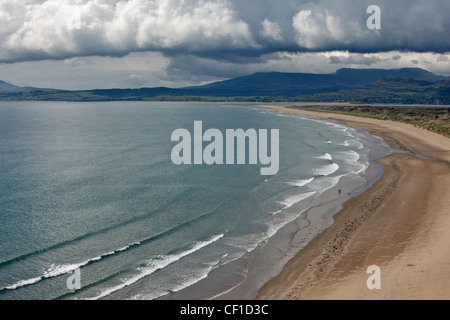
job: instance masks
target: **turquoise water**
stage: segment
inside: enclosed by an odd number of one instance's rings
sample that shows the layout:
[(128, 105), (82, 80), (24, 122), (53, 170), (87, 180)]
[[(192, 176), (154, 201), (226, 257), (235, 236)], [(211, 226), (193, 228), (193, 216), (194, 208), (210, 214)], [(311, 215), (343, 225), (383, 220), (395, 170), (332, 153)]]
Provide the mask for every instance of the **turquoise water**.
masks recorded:
[[(177, 103), (86, 103), (0, 102), (0, 299), (99, 299), (103, 298), (142, 299), (164, 298), (204, 279), (214, 270), (235, 261), (275, 234), (281, 227), (297, 218), (301, 212), (312, 206), (325, 191), (336, 188), (344, 177), (353, 179), (354, 185), (362, 186), (367, 183), (365, 173), (374, 157), (372, 145), (382, 143), (378, 139), (354, 129), (324, 122), (250, 109), (248, 105)], [(170, 141), (172, 132), (180, 127), (193, 132), (194, 121), (202, 121), (205, 129), (280, 129), (280, 169), (276, 176), (260, 176), (260, 165), (174, 165), (171, 160), (171, 152), (176, 143)], [(69, 289), (66, 283), (76, 269), (80, 270), (81, 289)], [(377, 151), (377, 156), (388, 150)]]

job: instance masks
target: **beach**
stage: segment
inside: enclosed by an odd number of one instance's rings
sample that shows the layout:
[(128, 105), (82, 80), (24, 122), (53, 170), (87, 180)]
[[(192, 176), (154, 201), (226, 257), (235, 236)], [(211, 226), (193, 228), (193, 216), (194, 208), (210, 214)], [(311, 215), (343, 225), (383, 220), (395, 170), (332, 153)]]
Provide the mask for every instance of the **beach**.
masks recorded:
[[(403, 123), (336, 114), (312, 112), (284, 107), (264, 105), (257, 108), (277, 112), (290, 113), (321, 118), (329, 122), (334, 122), (362, 129), (382, 138), (394, 149), (404, 150), (378, 160), (385, 168), (381, 178), (361, 194), (350, 199), (334, 217), (334, 223), (310, 242), (288, 262), (280, 273), (263, 286), (258, 295), (260, 300), (288, 300), (292, 299), (307, 300), (423, 300), (450, 300), (450, 213), (450, 139), (428, 131)], [(367, 282), (371, 274), (366, 272), (370, 266), (379, 266), (381, 289), (368, 290)]]
[[(448, 139), (397, 123), (370, 123), (371, 119), (355, 118), (339, 119), (320, 114), (313, 119), (254, 109), (246, 105), (179, 103), (120, 103), (9, 102), (0, 104), (3, 139), (1, 158), (2, 178), (0, 205), (4, 219), (1, 225), (0, 300), (46, 300), (85, 299), (126, 300), (165, 300), (347, 299), (411, 297), (448, 298), (449, 240), (448, 236), (449, 178)], [(268, 177), (260, 175), (261, 166), (177, 166), (170, 161), (171, 149), (170, 138), (176, 128), (193, 129), (198, 118), (203, 120), (205, 128), (253, 128), (257, 129), (282, 128), (279, 148), (280, 164), (278, 174)], [(372, 265), (381, 267), (381, 290), (371, 291), (366, 288), (367, 268)], [(375, 135), (382, 137), (396, 149), (411, 150), (393, 153), (383, 140)], [(271, 111), (292, 112), (296, 110), (265, 106)], [(74, 291), (72, 285), (77, 276), (82, 288)], [(116, 125), (126, 118), (120, 130)]]

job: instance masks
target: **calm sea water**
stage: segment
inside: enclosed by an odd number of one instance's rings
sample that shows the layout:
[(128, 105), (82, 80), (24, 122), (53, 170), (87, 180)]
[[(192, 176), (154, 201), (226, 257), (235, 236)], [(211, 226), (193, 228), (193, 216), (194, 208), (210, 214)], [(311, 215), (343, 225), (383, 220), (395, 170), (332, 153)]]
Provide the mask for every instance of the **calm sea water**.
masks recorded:
[[(184, 289), (207, 277), (210, 272), (243, 256), (314, 204), (327, 189), (338, 188), (343, 177), (351, 177), (357, 186), (366, 184), (365, 173), (373, 156), (371, 145), (380, 144), (380, 140), (354, 129), (313, 120), (255, 110), (243, 105), (181, 103), (84, 103), (0, 102), (0, 299), (96, 299), (114, 297), (129, 299), (156, 299)], [(170, 141), (174, 129), (183, 128), (193, 131), (193, 123), (199, 119), (205, 129), (280, 129), (280, 170), (276, 176), (260, 176), (260, 165), (173, 165), (170, 155), (175, 143)], [(77, 290), (68, 289), (67, 282), (75, 270), (80, 270), (81, 289)]]

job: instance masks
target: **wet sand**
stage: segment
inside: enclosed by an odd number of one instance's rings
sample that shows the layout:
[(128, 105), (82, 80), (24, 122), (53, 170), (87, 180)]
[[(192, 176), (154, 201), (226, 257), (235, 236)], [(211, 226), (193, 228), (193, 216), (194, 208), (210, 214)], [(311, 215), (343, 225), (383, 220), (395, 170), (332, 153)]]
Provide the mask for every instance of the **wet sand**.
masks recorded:
[[(405, 150), (424, 157), (401, 153), (396, 153), (378, 161), (386, 168), (383, 176), (364, 192), (345, 203), (342, 210), (334, 216), (334, 224), (319, 235), (286, 264), (281, 273), (265, 284), (259, 292), (258, 299), (344, 300), (377, 299), (450, 299), (450, 139), (410, 125), (396, 122), (326, 113), (310, 112), (265, 105), (258, 108), (277, 112), (294, 113), (323, 118), (330, 121), (364, 129), (377, 136), (382, 137), (392, 148)], [(366, 283), (371, 274), (366, 273), (368, 266), (379, 265), (381, 272), (381, 290), (368, 290)]]

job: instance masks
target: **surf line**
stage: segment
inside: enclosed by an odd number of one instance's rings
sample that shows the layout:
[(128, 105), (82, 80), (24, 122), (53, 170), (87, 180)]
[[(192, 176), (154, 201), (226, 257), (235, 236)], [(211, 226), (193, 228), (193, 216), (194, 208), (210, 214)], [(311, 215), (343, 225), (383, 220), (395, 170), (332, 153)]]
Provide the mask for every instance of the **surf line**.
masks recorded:
[[(279, 170), (279, 129), (270, 129), (270, 156), (268, 153), (268, 129), (249, 129), (245, 131), (242, 129), (226, 129), (225, 136), (219, 129), (209, 129), (203, 132), (203, 121), (194, 121), (193, 137), (187, 129), (177, 129), (172, 133), (171, 142), (180, 142), (173, 147), (171, 155), (172, 162), (176, 165), (200, 165), (204, 164), (211, 165), (232, 165), (236, 164), (241, 165), (247, 164), (246, 157), (248, 150), (248, 164), (257, 166), (258, 162), (263, 166), (260, 170), (262, 176), (276, 175)], [(203, 149), (204, 142), (210, 142), (207, 146)]]

